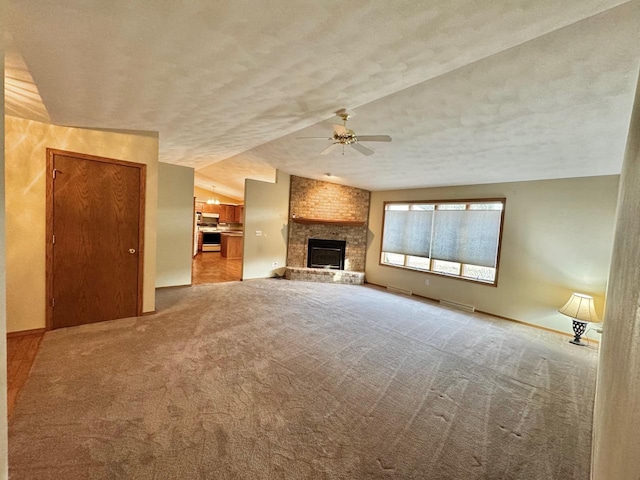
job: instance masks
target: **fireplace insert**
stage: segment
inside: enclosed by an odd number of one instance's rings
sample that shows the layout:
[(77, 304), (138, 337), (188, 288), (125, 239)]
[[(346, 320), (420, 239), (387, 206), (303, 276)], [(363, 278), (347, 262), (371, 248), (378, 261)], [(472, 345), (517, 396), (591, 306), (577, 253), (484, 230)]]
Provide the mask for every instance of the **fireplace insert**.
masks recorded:
[(323, 268), (340, 270), (344, 270), (346, 241), (341, 240), (309, 239), (308, 244), (307, 267), (314, 268)]

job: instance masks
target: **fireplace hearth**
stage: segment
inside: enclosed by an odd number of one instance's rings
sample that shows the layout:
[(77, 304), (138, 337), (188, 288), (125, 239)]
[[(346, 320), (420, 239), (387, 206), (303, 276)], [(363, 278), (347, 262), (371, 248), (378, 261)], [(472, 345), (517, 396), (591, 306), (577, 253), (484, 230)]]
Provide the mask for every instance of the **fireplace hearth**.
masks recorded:
[(342, 240), (314, 239), (310, 238), (308, 242), (307, 268), (320, 268), (338, 270), (344, 270), (346, 241)]

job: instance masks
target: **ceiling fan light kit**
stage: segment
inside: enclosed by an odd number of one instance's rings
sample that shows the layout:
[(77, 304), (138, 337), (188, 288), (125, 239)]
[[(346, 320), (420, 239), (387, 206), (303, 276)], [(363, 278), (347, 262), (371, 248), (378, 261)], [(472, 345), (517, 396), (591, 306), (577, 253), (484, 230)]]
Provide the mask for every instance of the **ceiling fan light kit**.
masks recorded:
[[(342, 146), (342, 155), (344, 155), (344, 147), (347, 146), (351, 147), (355, 150), (364, 155), (369, 156), (376, 152), (373, 150), (359, 143), (360, 141), (391, 142), (391, 137), (387, 135), (367, 135), (357, 136), (353, 130), (347, 128), (346, 124), (350, 116), (344, 109), (338, 111), (337, 115), (342, 118), (343, 124), (333, 124), (333, 136), (328, 139), (333, 143), (319, 153), (324, 156), (329, 153), (339, 146)], [(309, 139), (314, 137), (305, 137)]]

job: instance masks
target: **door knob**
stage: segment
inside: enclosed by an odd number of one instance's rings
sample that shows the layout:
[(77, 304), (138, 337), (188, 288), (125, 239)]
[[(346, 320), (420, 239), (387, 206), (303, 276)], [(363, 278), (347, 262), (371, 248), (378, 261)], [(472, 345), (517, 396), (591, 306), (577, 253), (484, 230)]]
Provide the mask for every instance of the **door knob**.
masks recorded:
[(136, 252), (137, 251), (133, 248), (131, 248), (128, 250), (130, 254), (135, 254)]

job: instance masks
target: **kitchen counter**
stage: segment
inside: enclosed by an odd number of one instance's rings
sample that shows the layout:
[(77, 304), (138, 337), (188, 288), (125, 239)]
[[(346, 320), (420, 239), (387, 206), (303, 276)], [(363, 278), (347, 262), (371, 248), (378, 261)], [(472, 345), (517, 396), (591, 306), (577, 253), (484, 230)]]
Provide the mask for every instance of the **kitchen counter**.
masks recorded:
[(221, 232), (221, 256), (230, 259), (238, 259), (242, 258), (243, 242), (243, 232)]

